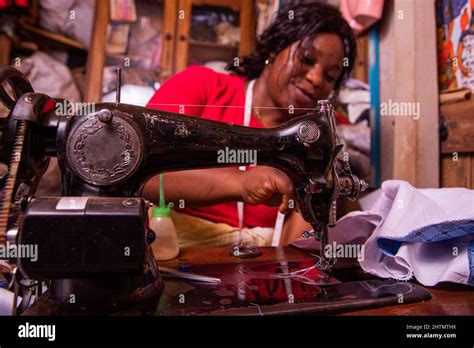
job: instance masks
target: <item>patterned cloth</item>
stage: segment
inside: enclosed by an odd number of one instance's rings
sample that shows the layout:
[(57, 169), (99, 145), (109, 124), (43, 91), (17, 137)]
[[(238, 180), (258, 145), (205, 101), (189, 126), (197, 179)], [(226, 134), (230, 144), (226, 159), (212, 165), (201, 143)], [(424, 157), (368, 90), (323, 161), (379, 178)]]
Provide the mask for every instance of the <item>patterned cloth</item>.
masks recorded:
[[(450, 282), (474, 285), (474, 190), (462, 188), (428, 189), (416, 189), (405, 181), (390, 180), (383, 183), (376, 201), (363, 212), (353, 212), (341, 218), (336, 227), (330, 229), (330, 243), (345, 244), (363, 244), (362, 253), (359, 262), (365, 271), (384, 278), (393, 278), (399, 280), (408, 280), (414, 277), (423, 285), (432, 286), (442, 282)], [(318, 248), (315, 242), (302, 240), (293, 244), (308, 249)]]

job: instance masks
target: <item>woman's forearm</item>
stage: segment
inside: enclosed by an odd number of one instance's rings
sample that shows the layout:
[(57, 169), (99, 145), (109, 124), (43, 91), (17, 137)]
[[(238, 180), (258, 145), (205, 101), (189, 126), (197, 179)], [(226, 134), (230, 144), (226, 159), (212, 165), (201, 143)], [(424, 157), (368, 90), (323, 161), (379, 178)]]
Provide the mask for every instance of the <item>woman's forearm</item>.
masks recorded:
[[(212, 169), (203, 169), (164, 173), (164, 182), (166, 202), (172, 202), (177, 206), (205, 206), (228, 202), (241, 200), (240, 185), (239, 179), (242, 173), (236, 168), (216, 168)], [(155, 176), (146, 185), (143, 192), (143, 196), (150, 201), (157, 203), (159, 200), (159, 176)]]

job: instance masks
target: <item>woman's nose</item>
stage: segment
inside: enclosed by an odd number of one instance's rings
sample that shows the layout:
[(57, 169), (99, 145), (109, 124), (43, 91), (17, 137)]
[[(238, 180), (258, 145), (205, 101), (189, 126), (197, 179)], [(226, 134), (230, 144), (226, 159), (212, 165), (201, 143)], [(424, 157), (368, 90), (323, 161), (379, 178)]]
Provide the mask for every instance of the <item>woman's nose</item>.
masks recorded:
[(320, 68), (316, 66), (315, 66), (313, 67), (312, 67), (307, 71), (305, 75), (305, 79), (310, 83), (314, 89), (317, 89), (321, 87), (323, 82), (323, 74)]

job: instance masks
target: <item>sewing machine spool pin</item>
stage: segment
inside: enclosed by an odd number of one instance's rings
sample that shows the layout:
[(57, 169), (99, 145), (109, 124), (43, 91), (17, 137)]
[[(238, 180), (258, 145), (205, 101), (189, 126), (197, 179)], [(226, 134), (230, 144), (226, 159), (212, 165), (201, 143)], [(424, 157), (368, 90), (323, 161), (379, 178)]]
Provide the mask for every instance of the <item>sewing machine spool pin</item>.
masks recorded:
[(122, 68), (118, 67), (116, 69), (116, 103), (117, 105), (120, 103), (121, 97), (121, 69)]

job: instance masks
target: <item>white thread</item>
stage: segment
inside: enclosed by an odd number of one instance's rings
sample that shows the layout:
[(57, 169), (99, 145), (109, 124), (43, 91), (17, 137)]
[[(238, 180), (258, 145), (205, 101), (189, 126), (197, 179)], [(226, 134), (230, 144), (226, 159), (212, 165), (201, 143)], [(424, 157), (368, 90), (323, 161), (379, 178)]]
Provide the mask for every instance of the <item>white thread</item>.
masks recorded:
[(317, 258), (317, 262), (311, 266), (293, 272), (276, 274), (271, 276), (273, 278), (286, 279), (290, 279), (297, 280), (304, 283), (313, 285), (322, 283), (321, 281), (309, 278), (305, 275), (313, 269), (321, 270), (325, 269), (326, 264), (322, 258), (318, 255), (310, 254)]
[(260, 315), (263, 316), (263, 312), (261, 310), (260, 306), (258, 304), (251, 302), (249, 302), (250, 305), (255, 306), (256, 306)]
[[(245, 106), (229, 105), (220, 105), (198, 104), (182, 104), (162, 103), (149, 103), (146, 105), (153, 106), (151, 105), (158, 106), (170, 106), (201, 107), (205, 107), (226, 108), (236, 108), (245, 109)], [(252, 108), (265, 109), (275, 109), (288, 110), (288, 107), (282, 107), (260, 106), (252, 106)], [(313, 110), (313, 111), (317, 109), (316, 105), (314, 108), (301, 108), (295, 107), (292, 109), (299, 110)]]

